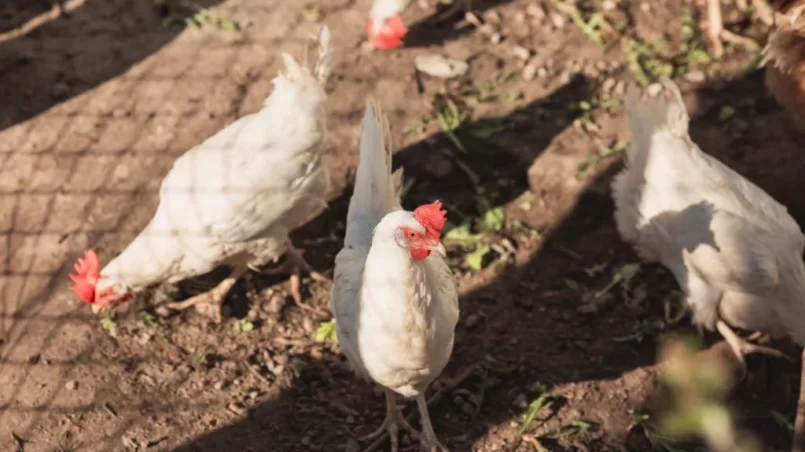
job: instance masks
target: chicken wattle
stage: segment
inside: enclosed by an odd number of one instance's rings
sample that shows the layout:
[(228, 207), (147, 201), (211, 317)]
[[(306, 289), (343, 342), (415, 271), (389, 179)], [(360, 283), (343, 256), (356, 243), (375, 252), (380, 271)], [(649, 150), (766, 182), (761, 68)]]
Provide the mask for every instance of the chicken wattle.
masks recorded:
[[(378, 107), (369, 105), (363, 119), (359, 161), (353, 195), (350, 202), (343, 248), (336, 257), (330, 304), (335, 319), (338, 342), (356, 373), (385, 387), (387, 414), (380, 428), (365, 439), (376, 437), (388, 430), (394, 451), (398, 450), (398, 428), (408, 429), (429, 451), (435, 448), (444, 450), (432, 427), (424, 394), (427, 387), (442, 372), (452, 353), (455, 329), (459, 314), (457, 292), (451, 271), (445, 260), (445, 250), (439, 238), (446, 219), (439, 201), (421, 206), (411, 212), (402, 209), (399, 197), (399, 183), (395, 183), (391, 168), (391, 151), (386, 141), (386, 122)], [(414, 432), (404, 419), (394, 400), (394, 393), (415, 399), (421, 416), (422, 434)]]

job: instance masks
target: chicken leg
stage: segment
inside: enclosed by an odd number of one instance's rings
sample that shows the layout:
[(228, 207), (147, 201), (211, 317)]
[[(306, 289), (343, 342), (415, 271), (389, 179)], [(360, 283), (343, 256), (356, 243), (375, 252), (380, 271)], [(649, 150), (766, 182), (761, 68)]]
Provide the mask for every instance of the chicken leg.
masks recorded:
[(308, 264), (302, 255), (302, 251), (296, 248), (289, 241), (286, 253), (286, 259), (285, 263), (277, 267), (269, 269), (252, 269), (267, 275), (283, 274), (290, 273), (290, 293), (296, 305), (301, 308), (315, 313), (321, 315), (327, 315), (327, 313), (303, 303), (301, 295), (301, 281), (300, 276), (302, 268), (310, 275), (313, 280), (324, 282), (330, 281), (328, 278), (316, 271)]
[[(724, 53), (723, 42), (728, 42), (748, 47), (758, 47), (758, 45), (754, 40), (737, 34), (725, 29), (723, 23), (720, 0), (706, 0), (707, 4), (708, 28), (708, 37), (713, 53), (716, 58), (720, 58)], [(773, 18), (771, 9), (765, 0), (753, 0), (753, 5), (758, 12), (759, 19), (768, 25), (773, 25)]]
[(422, 449), (428, 452), (448, 452), (448, 450), (438, 439), (433, 428), (430, 418), (428, 409), (428, 405), (423, 393), (420, 393), (416, 398), (417, 406), (420, 414), (422, 431), (421, 439)]
[(197, 311), (203, 315), (212, 318), (215, 323), (221, 323), (221, 308), (228, 293), (240, 277), (247, 271), (246, 267), (239, 266), (233, 269), (229, 276), (222, 281), (214, 288), (204, 293), (199, 294), (180, 302), (174, 302), (163, 305), (169, 309), (178, 310), (183, 310), (195, 305)]
[[(383, 433), (388, 432), (390, 439), (392, 452), (398, 452), (399, 446), (399, 440), (398, 435), (401, 427), (418, 440), (420, 436), (408, 423), (404, 418), (401, 411), (395, 401), (395, 393), (388, 388), (384, 388), (386, 403), (386, 416), (380, 427), (375, 431), (361, 438), (361, 441), (366, 441), (374, 439), (382, 435)], [(370, 446), (370, 450), (373, 448)]]
[(740, 364), (742, 372), (741, 376), (742, 378), (746, 375), (747, 371), (744, 355), (755, 353), (760, 353), (784, 359), (791, 360), (791, 358), (778, 350), (771, 348), (750, 343), (740, 337), (722, 320), (717, 320), (716, 327), (719, 332), (724, 338), (730, 346), (733, 352), (737, 358)]

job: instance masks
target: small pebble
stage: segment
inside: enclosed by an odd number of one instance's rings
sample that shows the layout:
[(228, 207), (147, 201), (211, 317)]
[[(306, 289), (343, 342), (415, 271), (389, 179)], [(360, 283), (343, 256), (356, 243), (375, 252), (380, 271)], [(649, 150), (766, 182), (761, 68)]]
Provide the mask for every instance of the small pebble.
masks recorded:
[(526, 59), (527, 61), (530, 56), (530, 51), (526, 48), (522, 46), (516, 45), (511, 49), (512, 54), (516, 57), (520, 59), (525, 61)]
[(517, 395), (512, 404), (515, 408), (521, 409), (525, 409), (528, 405), (528, 400), (526, 396), (527, 395), (521, 393), (521, 394)]
[(604, 93), (608, 94), (614, 87), (616, 83), (616, 81), (614, 78), (610, 77), (605, 80), (602, 85), (601, 91)]
[(348, 438), (345, 447), (345, 452), (360, 452), (361, 449), (359, 444), (352, 438)]
[(491, 23), (498, 24), (501, 22), (501, 17), (499, 12), (493, 9), (489, 9), (482, 16), (485, 22)]
[(522, 73), (522, 77), (525, 81), (529, 81), (533, 79), (535, 76), (538, 69), (535, 63), (533, 62), (528, 64), (523, 68)]
[(651, 83), (653, 84), (649, 85), (646, 91), (650, 97), (656, 97), (662, 90), (662, 85), (658, 83)]
[(700, 83), (705, 81), (706, 77), (705, 73), (699, 70), (694, 70), (685, 74), (684, 77), (687, 81), (694, 83)]
[(304, 317), (302, 323), (303, 330), (307, 333), (312, 333), (315, 327), (313, 320), (309, 317)]
[(450, 59), (438, 54), (422, 54), (415, 57), (415, 66), (417, 70), (426, 74), (436, 77), (448, 79), (458, 77), (465, 74), (469, 70), (469, 65), (464, 61)]
[(77, 389), (78, 385), (78, 382), (73, 380), (72, 381), (68, 381), (65, 385), (66, 389), (70, 390), (74, 390)]
[(66, 84), (62, 83), (55, 83), (52, 88), (52, 96), (57, 99), (61, 100), (67, 97), (69, 93), (69, 88)]
[(480, 319), (480, 317), (476, 314), (472, 314), (468, 315), (464, 322), (465, 327), (470, 328), (472, 328), (477, 325)]
[(115, 168), (113, 175), (114, 175), (114, 178), (119, 180), (128, 178), (130, 173), (129, 169), (127, 165), (119, 165), (119, 166)]
[(566, 21), (564, 17), (558, 13), (554, 12), (550, 16), (551, 21), (553, 24), (555, 28), (560, 29), (564, 26)]
[(526, 7), (526, 14), (536, 19), (540, 22), (545, 19), (546, 15), (545, 11), (543, 9), (540, 5), (533, 4)]

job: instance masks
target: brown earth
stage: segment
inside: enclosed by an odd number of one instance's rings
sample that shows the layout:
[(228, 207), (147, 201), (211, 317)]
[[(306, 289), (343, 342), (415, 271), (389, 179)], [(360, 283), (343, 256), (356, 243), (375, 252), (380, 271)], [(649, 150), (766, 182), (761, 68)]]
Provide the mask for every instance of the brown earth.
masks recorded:
[[(367, 96), (379, 97), (390, 118), (400, 163), (413, 185), (404, 202), (407, 207), (439, 197), (449, 207), (451, 221), (481, 226), (471, 173), (493, 206), (506, 206), (506, 227), (482, 236), (495, 246), (479, 272), (467, 267), (461, 245), (450, 248), (461, 290), (461, 317), (453, 358), (443, 377), (450, 380), (475, 364), (479, 367), (431, 410), (438, 434), (455, 451), (533, 450), (518, 434), (526, 404), (537, 397), (540, 382), (557, 397), (526, 430), (549, 450), (649, 450), (648, 441), (630, 426), (651, 392), (658, 342), (666, 334), (691, 330), (686, 319), (673, 325), (663, 319), (664, 302), (678, 299), (676, 284), (664, 269), (644, 264), (627, 288), (621, 285), (590, 302), (590, 294), (605, 287), (617, 269), (638, 259), (614, 231), (608, 183), (620, 157), (590, 159), (626, 137), (619, 109), (600, 100), (607, 94), (616, 100), (632, 76), (621, 41), (667, 42), (693, 117), (692, 136), (703, 148), (769, 191), (799, 220), (805, 219), (800, 181), (805, 169), (799, 138), (763, 87), (761, 71), (744, 70), (758, 52), (732, 47), (722, 62), (684, 64), (680, 42), (698, 43), (700, 6), (686, 2), (579, 2), (582, 18), (601, 11), (615, 30), (602, 33), (607, 45), (600, 47), (550, 1), (473, 1), (472, 6), (488, 27), (478, 28), (456, 16), (432, 25), (436, 2), (415, 2), (405, 16), (412, 29), (404, 49), (370, 53), (361, 48), (368, 0), (308, 1), (236, 0), (200, 2), (242, 27), (234, 33), (211, 26), (173, 30), (158, 26), (162, 19), (149, 0), (68, 0), (70, 12), (22, 33), (8, 33), (50, 8), (49, 2), (6, 0), (0, 7), (0, 193), (2, 268), (0, 318), (0, 450), (49, 451), (281, 451), (358, 450), (354, 438), (376, 428), (383, 416), (383, 399), (371, 386), (352, 377), (335, 344), (310, 339), (323, 320), (289, 303), (286, 282), (252, 274), (228, 299), (229, 313), (221, 325), (212, 325), (193, 311), (165, 318), (148, 316), (163, 291), (119, 318), (113, 335), (68, 291), (66, 274), (81, 251), (94, 246), (104, 259), (122, 250), (150, 217), (156, 204), (156, 188), (176, 157), (233, 120), (256, 109), (270, 90), (280, 50), (299, 55), (320, 21), (332, 28), (336, 58), (328, 109), (331, 138), (328, 159), (335, 183), (330, 209), (294, 236), (316, 268), (329, 272), (340, 242), (357, 151), (358, 128)], [(798, 382), (797, 365), (751, 356), (749, 377), (739, 384), (732, 401), (741, 423), (774, 450), (787, 449), (791, 435), (778, 417), (793, 419)], [(471, 60), (471, 71), (461, 80), (447, 82), (414, 74), (413, 59), (427, 50)], [(431, 110), (434, 97), (453, 100), (469, 116), (455, 133), (466, 153), (432, 119), (423, 131), (405, 132)], [(766, 31), (733, 7), (724, 9), (729, 28), (762, 39)], [(326, 311), (329, 286), (314, 282), (305, 289), (310, 302)], [(196, 292), (216, 275), (182, 285), (182, 292)], [(681, 32), (686, 14), (693, 14), (693, 39)], [(518, 45), (536, 76), (526, 81)], [(561, 426), (571, 426), (554, 440), (544, 434)], [(253, 325), (251, 332), (237, 332), (237, 325)], [(538, 4), (548, 17), (534, 14)]]

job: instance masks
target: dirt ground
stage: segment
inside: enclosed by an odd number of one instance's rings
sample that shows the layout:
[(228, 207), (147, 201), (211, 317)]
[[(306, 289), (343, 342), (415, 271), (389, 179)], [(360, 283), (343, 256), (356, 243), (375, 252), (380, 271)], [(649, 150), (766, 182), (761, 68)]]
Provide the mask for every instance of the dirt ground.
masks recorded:
[[(351, 375), (335, 343), (313, 337), (329, 316), (318, 317), (290, 303), (284, 279), (251, 275), (229, 296), (224, 323), (215, 326), (193, 311), (167, 317), (153, 316), (153, 304), (178, 295), (159, 289), (117, 319), (103, 324), (68, 291), (67, 273), (84, 248), (95, 247), (104, 262), (124, 248), (154, 212), (157, 186), (177, 156), (240, 116), (255, 111), (270, 91), (282, 50), (299, 56), (320, 22), (330, 25), (334, 39), (335, 65), (327, 107), (331, 138), (327, 159), (335, 181), (329, 210), (293, 235), (316, 269), (328, 273), (340, 244), (357, 152), (358, 128), (367, 96), (376, 96), (385, 107), (410, 187), (403, 204), (409, 207), (438, 198), (446, 202), (453, 225), (470, 225), (462, 240), (447, 241), (461, 293), (461, 315), (453, 357), (440, 383), (471, 372), (431, 410), (437, 433), (453, 451), (537, 450), (535, 440), (548, 450), (649, 450), (651, 446), (635, 421), (646, 408), (651, 393), (658, 343), (667, 334), (691, 330), (687, 317), (675, 323), (663, 310), (678, 300), (677, 286), (664, 268), (642, 264), (633, 278), (602, 291), (614, 276), (639, 260), (614, 231), (609, 183), (627, 137), (617, 99), (636, 73), (671, 71), (682, 87), (693, 117), (692, 137), (705, 149), (778, 198), (799, 222), (805, 220), (801, 140), (764, 88), (762, 72), (752, 67), (759, 50), (730, 46), (724, 60), (707, 62), (701, 51), (701, 6), (691, 2), (586, 1), (572, 12), (546, 0), (472, 1), (478, 25), (463, 20), (463, 10), (436, 23), (436, 1), (416, 1), (404, 16), (411, 29), (403, 49), (370, 53), (361, 47), (369, 0), (286, 1), (238, 0), (200, 2), (241, 29), (209, 25), (176, 29), (159, 26), (163, 18), (150, 0), (68, 0), (70, 12), (20, 34), (13, 31), (51, 6), (45, 1), (6, 0), (0, 7), (0, 226), (3, 235), (0, 319), (0, 451), (359, 451), (356, 438), (377, 428), (384, 413), (382, 394)], [(749, 357), (749, 374), (730, 399), (741, 424), (775, 450), (787, 450), (796, 401), (799, 366), (776, 359)], [(459, 80), (445, 81), (414, 73), (414, 57), (430, 50), (470, 61), (471, 70)], [(767, 30), (746, 12), (724, 5), (729, 28), (762, 41)], [(548, 390), (554, 401), (520, 434), (526, 405)], [(326, 312), (329, 285), (316, 282), (305, 285), (309, 302)], [(181, 285), (180, 297), (211, 286), (216, 274)], [(612, 27), (583, 32), (595, 17), (603, 17)], [(637, 43), (661, 48), (639, 53)], [(415, 450), (414, 443), (403, 438), (404, 450)]]

